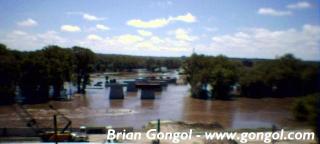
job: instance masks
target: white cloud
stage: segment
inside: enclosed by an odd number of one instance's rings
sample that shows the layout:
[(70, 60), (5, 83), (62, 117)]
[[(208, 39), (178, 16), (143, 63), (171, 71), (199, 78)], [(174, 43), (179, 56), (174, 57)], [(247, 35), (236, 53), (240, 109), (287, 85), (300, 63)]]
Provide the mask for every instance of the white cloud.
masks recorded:
[(93, 27), (86, 27), (88, 28), (85, 27), (83, 31), (86, 32), (90, 33), (94, 33), (100, 31), (106, 31), (110, 30), (110, 27), (107, 26), (102, 24), (97, 24)]
[(22, 36), (27, 35), (27, 33), (23, 31), (18, 30), (14, 30), (11, 34), (10, 32), (10, 35), (18, 36)]
[(73, 25), (63, 25), (60, 27), (61, 31), (70, 32), (77, 32), (81, 31), (81, 28), (79, 26)]
[(87, 38), (88, 40), (97, 41), (104, 39), (99, 36), (94, 34), (91, 34), (87, 36)]
[(84, 40), (78, 42), (78, 46), (79, 45), (92, 48), (95, 52), (106, 53), (104, 52), (113, 53), (131, 54), (138, 55), (144, 55), (165, 56), (179, 56), (182, 54), (189, 54), (191, 45), (189, 42), (182, 41), (169, 38), (161, 38), (157, 36), (152, 35), (147, 37), (141, 37), (137, 35), (127, 34), (123, 34), (116, 36), (103, 38), (98, 40), (90, 40), (87, 38)]
[(175, 38), (165, 37), (161, 37), (153, 35), (147, 37), (143, 37), (139, 35), (130, 34), (126, 34), (118, 35), (110, 37), (104, 37), (94, 34), (90, 34), (80, 39), (76, 38), (65, 38), (60, 36), (58, 32), (52, 31), (48, 31), (44, 33), (28, 33), (20, 30), (16, 30), (9, 33), (3, 37), (0, 36), (0, 42), (5, 44), (9, 47), (15, 49), (25, 51), (35, 50), (40, 49), (47, 45), (58, 45), (64, 47), (70, 47), (76, 45), (87, 47), (95, 52), (100, 53), (105, 53), (128, 54), (134, 55), (169, 56), (174, 56), (189, 55), (191, 52), (191, 42), (187, 41), (176, 40)]
[(157, 36), (152, 36), (150, 38), (140, 42), (135, 45), (138, 49), (139, 50), (148, 51), (152, 53), (152, 55), (160, 55), (164, 56), (173, 55), (179, 55), (188, 53), (191, 48), (191, 44), (187, 42), (173, 39), (169, 38), (161, 38)]
[(25, 51), (26, 50), (34, 50), (37, 48), (35, 47), (38, 43), (37, 42), (37, 37), (33, 35), (31, 35), (26, 32), (18, 30), (14, 30), (6, 35), (5, 37), (1, 39), (1, 43), (2, 43), (6, 44), (9, 48), (21, 50)]
[(320, 26), (310, 25), (305, 25), (299, 30), (293, 29), (272, 31), (268, 29), (262, 28), (254, 28), (232, 34), (212, 37), (212, 43), (208, 46), (201, 46), (196, 49), (201, 53), (212, 54), (216, 55), (218, 54), (222, 54), (233, 57), (240, 57), (273, 58), (287, 53), (291, 53), (300, 58), (308, 60), (320, 60)]
[(277, 16), (287, 16), (293, 14), (289, 11), (283, 11), (277, 10), (270, 8), (261, 8), (258, 10), (258, 14), (264, 15)]
[(197, 38), (198, 37), (189, 35), (189, 31), (181, 28), (179, 28), (173, 31), (170, 31), (169, 34), (173, 34), (177, 40), (188, 41), (193, 41), (197, 39)]
[(9, 46), (8, 47), (19, 50), (26, 51), (41, 49), (43, 47), (47, 45), (54, 45), (67, 46), (67, 42), (70, 42), (70, 40), (68, 40), (60, 36), (59, 37), (59, 33), (54, 31), (49, 31), (42, 33), (37, 34), (24, 32), (23, 31), (15, 30), (6, 35), (6, 36), (0, 39), (0, 42), (5, 44)]
[(302, 9), (311, 8), (311, 4), (305, 1), (302, 1), (292, 4), (287, 5), (287, 8), (292, 9)]
[(98, 17), (87, 13), (84, 13), (82, 14), (83, 18), (84, 19), (88, 21), (98, 21), (106, 19), (102, 17)]
[(106, 31), (106, 30), (110, 30), (110, 28), (109, 27), (102, 24), (97, 24), (96, 27), (96, 29)]
[(62, 44), (63, 44), (67, 42), (68, 41), (64, 38), (60, 36), (59, 36), (58, 32), (54, 31), (50, 30), (52, 31), (48, 31), (44, 33), (38, 34), (36, 36), (39, 41), (43, 41), (41, 42), (45, 45)]
[(172, 22), (176, 21), (180, 21), (190, 23), (196, 22), (196, 17), (191, 14), (192, 13), (187, 13), (187, 14), (179, 16), (166, 18), (160, 18), (147, 21), (145, 21), (138, 19), (134, 19), (127, 21), (127, 25), (140, 28), (156, 28), (163, 27), (167, 25)]
[(165, 19), (161, 18), (163, 19), (156, 19), (148, 21), (143, 21), (139, 19), (137, 19), (129, 20), (127, 23), (127, 25), (140, 28), (157, 28), (162, 27), (168, 24), (169, 24), (169, 20)]
[(107, 19), (103, 17), (99, 17), (85, 12), (77, 11), (69, 11), (71, 12), (67, 12), (66, 14), (71, 15), (81, 15), (84, 20), (91, 21), (99, 21)]
[(164, 43), (165, 41), (160, 38), (161, 37), (156, 36), (152, 36), (150, 39), (150, 41), (151, 41), (156, 44)]
[(196, 17), (191, 14), (192, 13), (187, 13), (186, 15), (176, 16), (178, 17), (173, 17), (169, 18), (169, 20), (174, 21), (181, 21), (185, 22), (190, 23), (196, 22)]
[(106, 44), (114, 46), (129, 46), (133, 44), (144, 40), (143, 38), (137, 35), (127, 34), (120, 35), (111, 37), (112, 38), (103, 38), (97, 35), (91, 34), (87, 36), (86, 39), (91, 41), (95, 41), (95, 43), (99, 42), (100, 43), (105, 43), (102, 45), (106, 45)]
[(21, 21), (17, 23), (19, 26), (27, 27), (31, 27), (36, 26), (38, 25), (37, 21), (34, 20), (30, 18), (27, 19), (22, 21)]
[(127, 34), (123, 35), (121, 35), (115, 38), (121, 43), (124, 44), (132, 44), (143, 40), (143, 38), (139, 36), (135, 35)]
[(142, 36), (152, 36), (153, 35), (152, 32), (147, 31), (143, 30), (138, 30), (137, 32)]

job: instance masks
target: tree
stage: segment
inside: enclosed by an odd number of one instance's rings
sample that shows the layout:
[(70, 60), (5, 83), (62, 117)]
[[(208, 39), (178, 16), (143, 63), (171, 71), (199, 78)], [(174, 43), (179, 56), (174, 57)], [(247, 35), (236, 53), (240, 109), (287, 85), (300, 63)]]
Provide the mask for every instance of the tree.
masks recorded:
[(246, 96), (255, 97), (273, 96), (277, 97), (300, 96), (316, 92), (318, 90), (317, 85), (317, 78), (319, 78), (319, 74), (316, 69), (318, 69), (316, 64), (302, 61), (296, 58), (292, 54), (287, 54), (274, 60), (263, 61), (261, 62), (255, 63), (253, 67), (249, 68), (243, 68), (241, 72), (241, 76), (240, 81), (242, 95)]
[(4, 44), (0, 44), (0, 100), (0, 104), (10, 104), (14, 102), (15, 91), (16, 89), (16, 84), (18, 73), (18, 66), (19, 68), (17, 61), (12, 53), (7, 48)]
[(190, 58), (186, 59), (184, 65), (183, 63), (183, 68), (187, 77), (188, 78), (186, 78), (191, 87), (191, 96), (196, 98), (207, 99), (208, 97), (208, 95), (207, 90), (202, 89), (205, 88), (207, 88), (207, 86), (209, 79), (209, 73), (207, 68), (209, 67), (210, 63), (208, 58), (203, 55), (199, 55), (193, 54)]
[(229, 99), (231, 98), (229, 93), (231, 89), (231, 88), (238, 80), (239, 75), (238, 74), (238, 67), (241, 66), (237, 64), (237, 63), (229, 61), (226, 57), (222, 56), (218, 56), (212, 60), (210, 76), (210, 85), (213, 87), (212, 92), (214, 97), (218, 99)]
[(319, 125), (320, 125), (319, 121), (320, 117), (319, 118), (320, 110), (320, 93), (316, 93), (308, 95), (307, 96), (296, 99), (296, 100), (293, 104), (293, 114), (297, 120), (301, 122), (305, 121), (309, 123), (317, 134), (319, 137)]
[(85, 93), (86, 86), (89, 82), (89, 77), (90, 79), (89, 72), (91, 72), (93, 69), (93, 65), (95, 61), (95, 54), (89, 49), (84, 48), (76, 46), (74, 46), (73, 48), (72, 46), (72, 50), (74, 61), (74, 69), (76, 74), (77, 80), (77, 89), (78, 93)]
[(44, 48), (42, 51), (44, 55), (47, 60), (46, 60), (48, 68), (49, 76), (50, 83), (53, 87), (54, 92), (53, 95), (54, 98), (58, 98), (61, 96), (60, 93), (63, 88), (63, 85), (65, 81), (70, 81), (71, 74), (72, 70), (72, 55), (71, 50), (61, 48), (61, 47), (53, 45)]
[(200, 98), (206, 98), (210, 97), (208, 86), (209, 84), (212, 88), (211, 93), (214, 98), (219, 99), (230, 99), (229, 94), (231, 86), (235, 84), (238, 78), (237, 68), (237, 64), (228, 60), (226, 57), (222, 56), (215, 57), (211, 57), (200, 55), (193, 54), (189, 59), (187, 59), (184, 65), (184, 69), (187, 76), (187, 80), (191, 86), (191, 92), (193, 97)]
[(21, 90), (21, 95), (26, 98), (25, 103), (38, 103), (47, 102), (49, 99), (49, 79), (48, 75), (49, 75), (48, 69), (47, 60), (41, 51), (34, 51), (36, 52), (25, 53), (25, 55), (22, 60), (21, 65), (20, 77), (19, 82), (19, 86)]

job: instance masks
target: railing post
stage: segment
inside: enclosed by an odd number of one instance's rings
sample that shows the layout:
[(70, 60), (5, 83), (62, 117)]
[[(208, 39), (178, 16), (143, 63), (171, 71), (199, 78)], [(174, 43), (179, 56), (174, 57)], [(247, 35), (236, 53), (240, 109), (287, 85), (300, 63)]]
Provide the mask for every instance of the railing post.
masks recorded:
[(57, 127), (57, 120), (56, 115), (53, 116), (54, 130), (54, 139), (56, 144), (58, 143), (57, 134), (58, 136)]

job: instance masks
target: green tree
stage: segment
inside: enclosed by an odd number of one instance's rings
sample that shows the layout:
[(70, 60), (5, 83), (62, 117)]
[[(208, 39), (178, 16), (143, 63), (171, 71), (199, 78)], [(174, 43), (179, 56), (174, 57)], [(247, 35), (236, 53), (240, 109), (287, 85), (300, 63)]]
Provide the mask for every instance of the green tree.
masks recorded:
[(0, 104), (10, 104), (14, 102), (14, 99), (16, 87), (16, 83), (18, 76), (18, 68), (19, 66), (17, 61), (12, 53), (7, 48), (4, 44), (0, 44), (0, 100)]
[(317, 79), (319, 76), (317, 65), (313, 63), (308, 62), (304, 62), (296, 58), (292, 54), (287, 54), (274, 60), (263, 61), (255, 63), (253, 67), (244, 67), (241, 72), (240, 82), (242, 95), (247, 96), (256, 97), (273, 96), (277, 97), (298, 96), (309, 94), (317, 91)]
[(295, 116), (296, 120), (304, 122), (302, 121), (304, 121), (310, 124), (319, 135), (319, 131), (316, 131), (318, 125), (318, 129), (320, 128), (319, 125), (319, 121), (320, 107), (320, 93), (314, 93), (316, 94), (311, 94), (304, 97), (298, 98), (293, 104), (293, 115)]
[(37, 51), (35, 52), (25, 53), (25, 55), (22, 60), (21, 65), (20, 77), (19, 82), (19, 88), (20, 86), (22, 96), (26, 98), (25, 103), (40, 103), (45, 102), (49, 100), (49, 76), (48, 78), (49, 73), (48, 69), (47, 60), (44, 55), (41, 51)]
[(89, 82), (89, 77), (90, 79), (89, 73), (93, 70), (93, 66), (95, 62), (96, 58), (95, 54), (89, 49), (76, 46), (74, 46), (73, 48), (72, 46), (72, 50), (74, 61), (74, 69), (76, 74), (77, 88), (78, 93), (85, 93), (86, 86)]
[(238, 81), (239, 74), (238, 76), (238, 67), (240, 67), (240, 65), (234, 62), (228, 60), (226, 57), (222, 56), (217, 56), (219, 57), (214, 58), (211, 63), (210, 80), (210, 85), (213, 87), (212, 92), (214, 97), (218, 99), (229, 99), (231, 98), (229, 92), (231, 91), (231, 87)]
[(203, 55), (199, 55), (193, 54), (190, 58), (186, 59), (184, 65), (183, 63), (183, 68), (187, 76), (187, 80), (191, 87), (191, 93), (192, 97), (198, 98), (202, 98), (206, 99), (208, 96), (208, 94), (203, 92), (208, 92), (205, 90), (203, 90), (204, 87), (205, 89), (209, 81), (209, 70), (208, 70), (210, 63), (208, 58)]
[(64, 49), (60, 47), (55, 45), (51, 45), (44, 48), (42, 51), (44, 55), (47, 60), (47, 64), (48, 68), (50, 84), (53, 86), (54, 94), (53, 93), (54, 98), (58, 98), (60, 97), (60, 93), (63, 88), (63, 85), (65, 81), (70, 81), (71, 74), (72, 70), (72, 55), (71, 50), (67, 49)]
[(210, 94), (208, 88), (209, 84), (212, 88), (211, 93), (214, 98), (221, 99), (229, 99), (230, 97), (229, 93), (231, 86), (235, 84), (238, 79), (238, 75), (237, 70), (238, 65), (234, 62), (230, 61), (224, 56), (212, 57), (201, 55), (194, 54), (184, 62), (184, 68), (185, 72), (187, 75), (187, 80), (191, 86), (191, 92), (193, 97), (200, 98), (207, 98)]

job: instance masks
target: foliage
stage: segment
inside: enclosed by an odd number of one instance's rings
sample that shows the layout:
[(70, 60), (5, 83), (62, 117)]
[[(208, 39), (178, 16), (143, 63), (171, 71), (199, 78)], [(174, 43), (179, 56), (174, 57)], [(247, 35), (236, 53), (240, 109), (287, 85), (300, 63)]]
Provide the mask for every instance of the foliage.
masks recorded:
[[(241, 96), (258, 97), (256, 98), (270, 96), (277, 97), (300, 96), (305, 95), (319, 91), (319, 86), (317, 83), (319, 79), (319, 63), (306, 62), (296, 58), (292, 54), (287, 54), (274, 60), (257, 60), (253, 62), (246, 59), (240, 63), (239, 59), (229, 59), (223, 56), (213, 57), (195, 54), (186, 60), (183, 66), (187, 76), (187, 80), (191, 86), (191, 92), (193, 97), (201, 98), (205, 98), (211, 95), (212, 96), (219, 99), (228, 99), (229, 97), (230, 87), (238, 83), (241, 87)], [(208, 85), (212, 87), (211, 93), (208, 93)]]
[(193, 97), (200, 98), (205, 98), (213, 97), (219, 99), (229, 99), (231, 87), (236, 84), (240, 84), (242, 96), (258, 97), (271, 96), (277, 97), (306, 95), (312, 93), (319, 92), (319, 87), (318, 82), (319, 78), (319, 63), (302, 61), (289, 54), (285, 55), (274, 60), (229, 58), (222, 56), (217, 57), (200, 55), (195, 54), (190, 57), (177, 57), (173, 58), (169, 57), (153, 57), (137, 56), (117, 55), (95, 54), (89, 49), (76, 46), (71, 48), (64, 48), (53, 45), (45, 47), (41, 50), (30, 52), (23, 52), (8, 49), (5, 45), (0, 44), (0, 91), (2, 103), (13, 103), (17, 86), (19, 86), (21, 92), (31, 103), (36, 102), (43, 102), (49, 100), (48, 91), (51, 85), (54, 90), (54, 98), (59, 97), (60, 92), (63, 88), (63, 83), (74, 78), (77, 84), (79, 93), (85, 93), (86, 84), (89, 84), (89, 73), (94, 72), (117, 71), (131, 71), (137, 68), (144, 68), (153, 71), (161, 67), (165, 67), (172, 69), (183, 67), (187, 76), (187, 80), (191, 86), (191, 92)]
[[(231, 86), (235, 84), (238, 78), (237, 69), (237, 63), (230, 61), (225, 57), (223, 56), (212, 57), (200, 55), (193, 54), (190, 58), (185, 61), (184, 68), (185, 72), (187, 75), (187, 80), (191, 86), (191, 92), (193, 97), (200, 98), (207, 98), (211, 96), (218, 99), (229, 99), (230, 97), (229, 93)], [(208, 84), (212, 87), (212, 91), (208, 91)], [(204, 93), (207, 91), (208, 93)]]
[(95, 66), (95, 71), (131, 71), (134, 69), (141, 68), (145, 68), (151, 71), (155, 70), (157, 68), (164, 66), (168, 68), (169, 69), (175, 69), (180, 67), (182, 62), (181, 58), (161, 57), (150, 57), (136, 56), (120, 55), (116, 55), (98, 54), (97, 57), (97, 62)]
[(230, 99), (230, 95), (229, 93), (231, 89), (231, 88), (238, 80), (239, 75), (238, 75), (237, 71), (238, 73), (239, 64), (236, 63), (228, 60), (226, 57), (219, 56), (215, 58), (212, 65), (213, 65), (211, 73), (212, 76), (211, 81), (210, 83), (213, 88), (213, 90), (212, 91), (215, 97), (215, 98), (222, 99)]
[[(1, 57), (0, 66), (0, 87), (1, 103), (8, 104), (14, 102), (16, 92), (19, 92), (24, 97), (27, 103), (34, 103), (45, 102), (50, 99), (48, 92), (51, 85), (53, 88), (53, 98), (59, 98), (64, 82), (71, 81), (74, 77), (77, 84), (79, 93), (85, 93), (86, 86), (89, 82), (89, 73), (93, 72), (116, 71), (130, 71), (136, 68), (147, 68), (151, 70), (161, 66), (168, 66), (168, 68), (176, 68), (180, 67), (181, 61), (179, 58), (147, 57), (137, 56), (115, 55), (95, 54), (89, 49), (76, 46), (69, 48), (64, 48), (54, 45), (47, 46), (40, 50), (31, 52), (25, 52), (8, 49), (5, 45), (0, 44), (0, 59)], [(17, 91), (16, 87), (19, 87), (20, 91)]]
[(48, 78), (49, 73), (48, 69), (47, 60), (44, 55), (41, 51), (37, 51), (35, 52), (31, 52), (26, 54), (23, 58), (20, 65), (21, 69), (20, 73), (19, 86), (21, 90), (21, 95), (25, 97), (26, 99), (25, 103), (38, 103), (45, 102), (49, 100), (49, 76)]
[(256, 97), (273, 96), (277, 97), (298, 96), (309, 94), (317, 91), (317, 78), (319, 78), (319, 73), (317, 73), (317, 67), (316, 65), (303, 62), (300, 60), (295, 58), (293, 55), (288, 54), (274, 60), (265, 61), (256, 63), (252, 68), (246, 68), (242, 69), (241, 73), (240, 82), (242, 93), (242, 95), (252, 97)]
[(1, 44), (0, 45), (0, 95), (1, 101), (0, 99), (0, 104), (9, 104), (14, 102), (15, 89), (16, 85), (15, 81), (17, 80), (17, 73), (18, 71), (17, 62), (13, 54), (10, 53), (10, 52), (5, 45)]
[(42, 52), (46, 60), (48, 69), (50, 84), (51, 85), (53, 86), (54, 94), (53, 93), (54, 98), (58, 98), (60, 97), (60, 93), (63, 88), (63, 85), (65, 81), (70, 81), (72, 69), (72, 62), (73, 64), (72, 58), (72, 54), (70, 50), (68, 49), (62, 48), (58, 46), (53, 45), (45, 47), (42, 51)]
[(96, 58), (95, 59), (95, 54), (89, 49), (76, 46), (72, 48), (72, 50), (74, 61), (74, 69), (76, 74), (77, 80), (77, 85), (78, 93), (85, 93), (86, 86), (89, 82), (89, 73), (93, 71), (93, 66), (95, 62)]
[(316, 93), (303, 97), (299, 98), (294, 102), (293, 107), (293, 113), (295, 117), (298, 121), (306, 121), (315, 128), (316, 128), (317, 122), (317, 118), (318, 114), (320, 114), (320, 93)]

